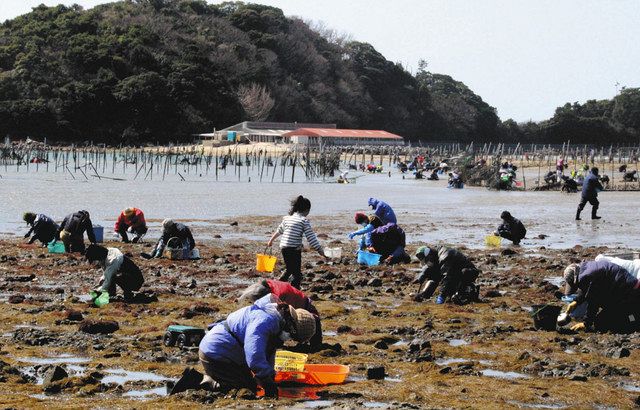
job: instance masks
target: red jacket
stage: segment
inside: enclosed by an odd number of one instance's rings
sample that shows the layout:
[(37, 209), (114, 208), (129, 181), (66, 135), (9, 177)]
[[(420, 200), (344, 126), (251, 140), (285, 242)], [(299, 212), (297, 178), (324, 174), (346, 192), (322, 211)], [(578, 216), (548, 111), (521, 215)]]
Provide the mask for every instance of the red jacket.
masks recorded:
[(310, 302), (303, 292), (293, 287), (290, 283), (281, 281), (271, 280), (266, 280), (271, 290), (271, 293), (278, 297), (282, 301), (296, 309), (304, 309), (309, 310)]
[(131, 218), (127, 218), (123, 211), (119, 216), (115, 224), (114, 230), (117, 232), (122, 228), (126, 229), (129, 227), (135, 227), (133, 228), (139, 227), (146, 226), (146, 222), (144, 217), (144, 213), (140, 209), (134, 208), (134, 214)]

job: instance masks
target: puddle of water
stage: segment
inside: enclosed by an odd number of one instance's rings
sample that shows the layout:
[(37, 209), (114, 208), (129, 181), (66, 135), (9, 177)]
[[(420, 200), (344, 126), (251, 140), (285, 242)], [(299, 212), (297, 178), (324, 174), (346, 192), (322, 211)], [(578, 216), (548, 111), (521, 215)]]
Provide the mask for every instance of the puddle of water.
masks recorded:
[(387, 377), (383, 380), (391, 382), (398, 383), (402, 382), (402, 380), (401, 378), (397, 376), (398, 377)]
[(363, 407), (368, 408), (387, 408), (391, 406), (387, 403), (371, 401), (373, 402), (365, 402), (363, 403)]
[[(21, 362), (33, 364), (43, 365), (58, 364), (76, 364), (87, 363), (92, 360), (89, 358), (80, 357), (64, 354), (59, 356), (47, 358), (27, 357), (20, 357), (16, 359)], [(71, 369), (71, 366), (67, 366), (67, 368)], [(80, 365), (75, 367), (81, 367)]]
[(513, 372), (507, 372), (491, 369), (485, 369), (481, 370), (482, 376), (492, 377), (510, 380), (518, 379), (523, 378), (529, 378), (529, 376), (525, 374), (521, 373)]
[(50, 396), (43, 393), (39, 393), (41, 394), (33, 394), (28, 396), (39, 400), (46, 400), (55, 398), (55, 396)]
[(470, 344), (469, 343), (469, 342), (463, 339), (450, 339), (449, 341), (449, 345), (455, 347), (457, 347)]
[(148, 372), (133, 371), (129, 371), (122, 369), (106, 369), (103, 373), (107, 373), (101, 381), (103, 384), (116, 383), (121, 385), (126, 383), (130, 381), (157, 381), (159, 382), (169, 380), (169, 379), (163, 376)]
[(390, 346), (405, 346), (409, 344), (409, 341), (405, 340), (401, 340), (399, 341), (394, 343)]
[(308, 401), (302, 402), (303, 407), (306, 408), (318, 408), (329, 407), (333, 405), (335, 401), (329, 400), (319, 400), (315, 401)]
[(621, 386), (624, 390), (631, 392), (640, 392), (640, 387), (638, 386), (625, 384)]
[(335, 331), (324, 331), (322, 332), (323, 336), (337, 336), (337, 332)]
[(520, 408), (546, 409), (564, 409), (569, 407), (565, 405), (560, 403), (528, 403), (513, 401), (507, 402)]
[(88, 294), (81, 294), (77, 295), (74, 295), (79, 301), (85, 303), (89, 303), (91, 300), (91, 296)]
[(471, 361), (470, 359), (460, 358), (442, 358), (444, 359), (439, 359), (435, 360), (435, 364), (441, 366), (447, 366), (451, 364), (462, 363)]
[(130, 397), (136, 399), (143, 399), (153, 395), (162, 396), (166, 396), (167, 394), (166, 387), (157, 387), (157, 388), (142, 390), (133, 390), (123, 393), (123, 397)]
[(354, 310), (362, 309), (362, 306), (356, 305), (345, 305), (344, 307), (345, 309)]
[(561, 288), (564, 283), (564, 281), (563, 277), (559, 276), (548, 276), (550, 277), (545, 277), (543, 280), (556, 286), (560, 288)]

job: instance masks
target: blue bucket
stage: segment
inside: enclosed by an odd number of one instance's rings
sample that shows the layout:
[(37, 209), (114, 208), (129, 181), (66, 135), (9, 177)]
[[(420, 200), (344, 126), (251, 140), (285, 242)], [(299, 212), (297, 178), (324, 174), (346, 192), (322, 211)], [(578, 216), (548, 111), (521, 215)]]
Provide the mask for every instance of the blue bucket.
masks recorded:
[(59, 241), (56, 242), (52, 241), (47, 246), (49, 253), (60, 254), (64, 253), (65, 252), (65, 248), (63, 243)]
[(359, 264), (363, 264), (369, 266), (375, 266), (379, 264), (380, 263), (381, 255), (365, 251), (360, 250), (357, 254), (357, 261)]
[(97, 244), (98, 243), (102, 243), (103, 241), (104, 233), (104, 229), (102, 226), (98, 225), (93, 225), (93, 229)]

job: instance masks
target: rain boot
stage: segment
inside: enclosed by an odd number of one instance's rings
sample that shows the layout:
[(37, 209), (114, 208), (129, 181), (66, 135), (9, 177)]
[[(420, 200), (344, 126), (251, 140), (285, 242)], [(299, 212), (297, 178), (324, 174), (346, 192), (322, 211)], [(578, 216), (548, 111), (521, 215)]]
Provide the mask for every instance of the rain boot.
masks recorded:
[(599, 207), (593, 206), (592, 208), (592, 212), (591, 219), (594, 220), (601, 219), (601, 217), (596, 215), (598, 208)]
[(581, 220), (580, 216), (581, 210), (579, 207), (578, 210), (577, 209), (575, 220)]

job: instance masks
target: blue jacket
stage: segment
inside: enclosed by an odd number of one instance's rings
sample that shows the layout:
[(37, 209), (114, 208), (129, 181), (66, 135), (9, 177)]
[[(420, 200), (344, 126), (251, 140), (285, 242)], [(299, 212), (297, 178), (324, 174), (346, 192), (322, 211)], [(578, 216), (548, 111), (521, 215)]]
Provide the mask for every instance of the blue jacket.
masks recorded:
[(373, 207), (374, 212), (377, 217), (380, 218), (383, 224), (392, 223), (396, 224), (397, 222), (396, 216), (392, 208), (386, 203), (375, 198), (369, 198), (368, 203), (369, 206)]
[(598, 176), (590, 172), (584, 180), (582, 187), (582, 198), (596, 198), (598, 191), (604, 189), (598, 179)]
[(605, 309), (627, 301), (633, 296), (633, 291), (638, 281), (635, 277), (623, 268), (617, 265), (602, 259), (601, 261), (591, 261), (583, 262), (580, 266), (580, 272), (578, 278), (578, 296), (575, 300), (579, 304), (584, 301), (588, 301), (588, 309), (586, 323), (592, 324), (599, 309), (601, 308)]
[(266, 379), (275, 377), (274, 363), (276, 349), (283, 344), (279, 337), (284, 324), (283, 320), (276, 308), (276, 304), (272, 302), (272, 294), (263, 297), (250, 306), (245, 307), (228, 315), (226, 322), (230, 329), (238, 338), (242, 345), (225, 329), (224, 322), (217, 323), (203, 338), (199, 346), (200, 351), (212, 360), (230, 362), (250, 369), (258, 379)]

